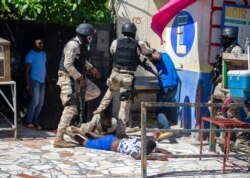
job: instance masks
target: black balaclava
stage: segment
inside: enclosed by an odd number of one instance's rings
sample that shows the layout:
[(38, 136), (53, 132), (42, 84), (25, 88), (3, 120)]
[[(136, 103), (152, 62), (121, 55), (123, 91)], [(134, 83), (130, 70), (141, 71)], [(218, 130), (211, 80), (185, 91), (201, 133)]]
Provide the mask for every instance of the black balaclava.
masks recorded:
[(229, 37), (225, 35), (221, 35), (221, 48), (222, 46), (225, 51), (231, 44), (232, 44), (237, 40), (234, 38), (229, 38)]

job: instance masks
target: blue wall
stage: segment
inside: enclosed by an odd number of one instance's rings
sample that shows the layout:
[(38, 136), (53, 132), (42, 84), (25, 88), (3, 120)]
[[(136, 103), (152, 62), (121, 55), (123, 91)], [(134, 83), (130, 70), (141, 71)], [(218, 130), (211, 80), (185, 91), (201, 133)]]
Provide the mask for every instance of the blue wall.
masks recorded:
[[(178, 71), (178, 73), (180, 80), (178, 90), (176, 97), (176, 100), (181, 103), (187, 102), (189, 103), (202, 102), (207, 103), (209, 99), (209, 94), (211, 87), (210, 78), (209, 73), (196, 72), (188, 71), (182, 70), (184, 71)], [(195, 107), (180, 107), (178, 113), (178, 124), (182, 127), (189, 129), (189, 128), (193, 128), (195, 127), (196, 119), (195, 113), (196, 109)], [(202, 92), (201, 97), (201, 101), (197, 101), (198, 98), (196, 96), (199, 83), (200, 83)], [(201, 115), (204, 116), (209, 116), (209, 113), (208, 108), (202, 108), (201, 111)]]

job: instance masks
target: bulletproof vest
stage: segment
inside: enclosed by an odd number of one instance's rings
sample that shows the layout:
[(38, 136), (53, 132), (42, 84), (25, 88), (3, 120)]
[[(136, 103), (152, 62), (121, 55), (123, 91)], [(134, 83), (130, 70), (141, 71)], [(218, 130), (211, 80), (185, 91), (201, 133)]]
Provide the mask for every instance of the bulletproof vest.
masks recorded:
[[(87, 57), (86, 54), (87, 56), (87, 47), (84, 45), (80, 45), (78, 41), (74, 39), (70, 40), (72, 41), (76, 41), (79, 44), (80, 48), (80, 54), (77, 54), (74, 60), (74, 63), (73, 64), (76, 69), (82, 74), (85, 74), (86, 71), (85, 66), (85, 61)], [(68, 73), (68, 72), (64, 66), (64, 62), (65, 58), (64, 52), (63, 52), (60, 60), (59, 67), (60, 70), (65, 72)]]
[(217, 55), (217, 61), (214, 65), (214, 67), (213, 72), (217, 74), (214, 74), (216, 79), (220, 73), (221, 75), (222, 73), (222, 53), (231, 53), (233, 48), (237, 46), (241, 46), (236, 42), (232, 43), (227, 49), (226, 47), (226, 50), (222, 48), (220, 50), (219, 55)]
[(114, 66), (120, 69), (130, 70), (135, 71), (138, 65), (139, 65), (139, 61), (138, 48), (140, 49), (140, 48), (137, 41), (131, 38), (122, 38), (117, 40), (117, 46), (116, 51), (114, 54)]

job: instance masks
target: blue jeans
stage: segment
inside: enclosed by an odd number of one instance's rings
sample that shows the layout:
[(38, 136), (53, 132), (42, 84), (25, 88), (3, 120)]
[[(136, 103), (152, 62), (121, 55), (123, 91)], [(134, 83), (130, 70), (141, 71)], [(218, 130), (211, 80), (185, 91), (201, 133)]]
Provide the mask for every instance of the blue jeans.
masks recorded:
[(164, 113), (160, 113), (157, 115), (157, 119), (159, 124), (159, 128), (162, 129), (168, 129), (170, 126), (168, 120), (165, 115)]
[[(157, 117), (159, 124), (159, 128), (162, 129), (168, 129), (170, 127), (169, 124), (167, 116), (168, 113), (172, 114), (172, 112), (170, 111), (176, 110), (172, 107), (158, 107), (155, 109), (155, 113)], [(171, 87), (167, 88), (160, 88), (159, 92), (157, 94), (156, 101), (159, 102), (175, 102), (175, 96), (177, 91), (177, 87)]]
[(26, 123), (29, 124), (39, 125), (39, 118), (40, 114), (43, 104), (44, 100), (45, 88), (45, 83), (41, 83), (37, 81), (33, 80), (31, 80), (32, 92), (33, 94), (30, 102), (29, 105), (26, 117)]

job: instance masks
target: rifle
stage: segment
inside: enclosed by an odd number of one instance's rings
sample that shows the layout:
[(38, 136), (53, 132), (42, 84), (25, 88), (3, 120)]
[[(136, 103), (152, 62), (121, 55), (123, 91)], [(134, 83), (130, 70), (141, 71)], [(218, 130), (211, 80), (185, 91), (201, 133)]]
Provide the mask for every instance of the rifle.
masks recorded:
[(211, 84), (212, 82), (212, 86), (210, 91), (210, 95), (212, 95), (214, 92), (214, 90), (216, 86), (216, 81), (218, 77), (219, 77), (222, 72), (222, 59), (219, 54), (217, 55), (216, 56), (217, 62), (215, 63), (214, 64), (212, 71), (211, 70), (210, 75), (212, 80)]
[[(69, 105), (77, 105), (79, 108), (79, 121), (77, 125), (77, 127), (80, 127), (84, 116), (85, 100), (85, 95), (86, 87), (84, 86), (79, 88), (79, 83), (76, 81), (74, 81), (74, 85), (73, 89), (74, 91), (73, 93), (68, 95), (71, 99), (65, 104), (66, 106)], [(74, 122), (75, 124), (75, 121)]]
[(80, 96), (78, 97), (79, 99), (79, 121), (77, 126), (80, 127), (83, 120), (84, 115), (85, 103), (85, 95), (86, 89), (86, 85), (85, 83), (84, 87), (80, 87), (80, 94), (79, 92)]
[(85, 85), (82, 87), (78, 84), (80, 83), (75, 82), (75, 86), (78, 86), (76, 91), (78, 94), (79, 112), (79, 121), (77, 125), (79, 127), (81, 126), (83, 119), (84, 115), (85, 103), (86, 83), (86, 72), (85, 63), (88, 58), (89, 58), (89, 54), (88, 47), (84, 45), (80, 45), (81, 53), (80, 52), (80, 57), (78, 61), (79, 62), (77, 66), (78, 66), (77, 70), (82, 74), (85, 81)]
[(161, 79), (161, 80), (165, 79), (159, 75), (161, 74), (155, 72), (149, 65), (146, 61), (147, 61), (147, 58), (144, 58), (143, 62), (139, 60), (139, 65), (140, 65), (146, 70), (150, 72), (154, 75)]

